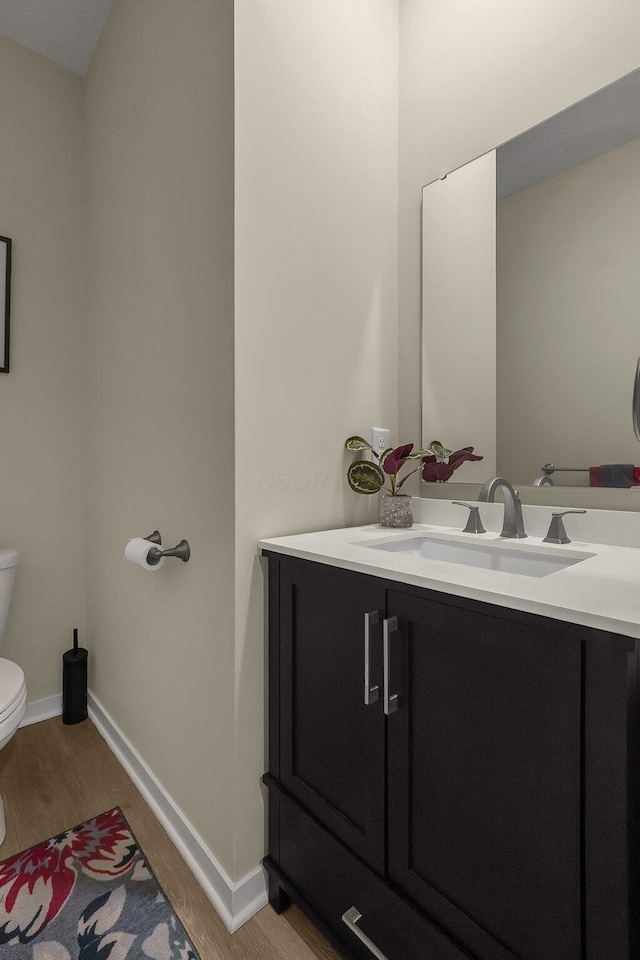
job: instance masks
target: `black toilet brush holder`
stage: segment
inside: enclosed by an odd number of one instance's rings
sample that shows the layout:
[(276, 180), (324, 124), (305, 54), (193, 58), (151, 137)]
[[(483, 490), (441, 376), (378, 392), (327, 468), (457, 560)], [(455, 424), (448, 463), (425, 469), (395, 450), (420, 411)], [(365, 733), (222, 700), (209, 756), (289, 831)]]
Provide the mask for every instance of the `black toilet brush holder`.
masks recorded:
[(88, 715), (87, 698), (88, 650), (78, 646), (78, 630), (74, 628), (74, 648), (63, 653), (63, 707), (62, 718), (64, 724), (70, 725), (79, 723), (87, 719)]

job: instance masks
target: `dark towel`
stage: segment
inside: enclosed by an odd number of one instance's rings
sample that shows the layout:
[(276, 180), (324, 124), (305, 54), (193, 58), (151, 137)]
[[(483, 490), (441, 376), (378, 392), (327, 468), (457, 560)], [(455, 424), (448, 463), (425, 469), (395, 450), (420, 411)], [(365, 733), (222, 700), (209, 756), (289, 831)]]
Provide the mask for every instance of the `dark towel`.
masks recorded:
[(594, 467), (590, 468), (590, 486), (616, 488), (629, 488), (634, 485), (636, 471), (633, 464), (605, 464), (598, 467)]

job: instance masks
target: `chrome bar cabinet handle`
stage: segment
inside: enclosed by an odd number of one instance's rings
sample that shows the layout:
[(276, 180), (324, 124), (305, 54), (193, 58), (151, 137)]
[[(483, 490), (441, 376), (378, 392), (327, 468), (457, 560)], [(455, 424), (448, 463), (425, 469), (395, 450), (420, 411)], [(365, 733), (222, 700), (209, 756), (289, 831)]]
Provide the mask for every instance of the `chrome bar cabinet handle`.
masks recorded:
[(373, 942), (370, 938), (366, 936), (363, 932), (357, 925), (362, 916), (356, 907), (352, 907), (345, 912), (341, 918), (348, 928), (365, 946), (377, 960), (389, 960)]
[(379, 698), (379, 688), (377, 684), (371, 684), (370, 678), (371, 672), (371, 626), (379, 623), (379, 612), (377, 610), (365, 613), (364, 644), (364, 703), (368, 706), (376, 702)]
[(383, 695), (384, 711), (385, 715), (389, 716), (397, 711), (398, 707), (398, 694), (390, 694), (390, 642), (391, 634), (397, 631), (398, 627), (398, 621), (396, 617), (383, 620), (383, 654), (384, 668)]

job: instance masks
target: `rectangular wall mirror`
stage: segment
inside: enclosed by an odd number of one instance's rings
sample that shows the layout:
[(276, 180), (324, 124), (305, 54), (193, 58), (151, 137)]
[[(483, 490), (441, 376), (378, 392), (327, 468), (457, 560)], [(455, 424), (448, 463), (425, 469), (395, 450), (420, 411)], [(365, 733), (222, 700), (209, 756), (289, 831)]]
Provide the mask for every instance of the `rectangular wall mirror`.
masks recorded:
[(11, 260), (12, 242), (10, 238), (0, 237), (0, 374), (9, 372), (10, 319), (11, 277)]
[[(438, 438), (454, 449), (472, 444), (485, 459), (460, 469), (459, 482), (481, 482), (499, 473), (519, 486), (548, 485), (627, 487), (640, 481), (640, 444), (634, 432), (632, 401), (640, 347), (640, 69), (423, 189), (422, 443)], [(629, 495), (640, 497), (640, 486)]]

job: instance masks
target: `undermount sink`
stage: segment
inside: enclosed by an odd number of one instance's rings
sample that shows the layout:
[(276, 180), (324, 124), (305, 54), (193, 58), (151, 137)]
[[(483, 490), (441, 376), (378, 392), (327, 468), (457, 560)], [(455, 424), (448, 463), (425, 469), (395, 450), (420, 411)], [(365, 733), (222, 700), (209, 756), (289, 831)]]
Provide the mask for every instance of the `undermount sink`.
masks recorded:
[(370, 548), (403, 555), (408, 558), (418, 558), (476, 567), (532, 577), (544, 577), (574, 565), (594, 555), (572, 553), (568, 551), (547, 550), (529, 546), (509, 547), (503, 542), (466, 542), (434, 536), (409, 536), (402, 539), (366, 544)]

